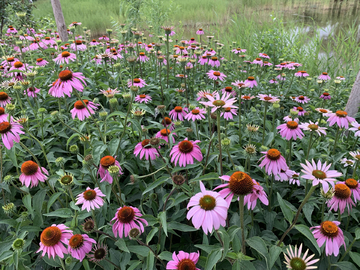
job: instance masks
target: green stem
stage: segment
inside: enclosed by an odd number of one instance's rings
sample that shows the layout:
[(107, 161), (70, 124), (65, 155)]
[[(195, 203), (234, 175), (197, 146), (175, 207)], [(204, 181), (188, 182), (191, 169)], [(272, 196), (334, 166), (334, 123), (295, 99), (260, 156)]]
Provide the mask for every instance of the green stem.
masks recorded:
[(352, 178), (354, 179), (356, 174), (356, 173), (359, 163), (358, 159), (355, 163), (353, 170)]
[(270, 185), (270, 189), (269, 198), (269, 202), (268, 209), (270, 213), (271, 207), (271, 203), (272, 199), (271, 201), (272, 197), (273, 189), (274, 176), (273, 174), (271, 180)]
[(316, 186), (312, 186), (308, 193), (299, 207), (295, 217), (292, 223), (289, 227), (284, 233), (278, 243), (277, 246), (280, 246), (286, 236), (296, 224), (297, 221), (303, 207), (310, 197), (315, 190), (316, 188)]
[(223, 175), (222, 158), (222, 149), (221, 142), (220, 125), (220, 109), (218, 109), (217, 112), (217, 129), (218, 135), (219, 151), (220, 166), (220, 170), (222, 176)]
[(127, 120), (128, 117), (132, 106), (133, 96), (131, 93), (131, 99), (128, 105), (128, 109), (127, 113), (125, 117), (124, 124), (123, 128), (124, 128), (123, 132), (119, 140), (119, 143), (117, 147), (116, 153), (118, 153), (119, 152), (122, 139), (126, 132), (126, 128)]
[(242, 237), (241, 252), (245, 255), (246, 255), (245, 240), (245, 235), (244, 218), (244, 195), (240, 195), (239, 198), (239, 214), (240, 218), (241, 232)]
[(242, 88), (240, 87), (239, 97), (238, 99), (239, 103), (239, 107), (238, 114), (239, 124), (238, 122), (239, 126), (238, 128), (239, 130), (239, 144), (241, 145), (242, 130), (241, 117), (241, 107), (242, 103), (241, 105)]
[(66, 270), (66, 268), (63, 260), (61, 260), (63, 259), (59, 257), (59, 258), (61, 265), (62, 269), (65, 270)]
[(333, 155), (335, 152), (336, 148), (339, 135), (340, 131), (340, 129), (338, 126), (335, 139), (334, 146), (332, 153)]
[(264, 114), (263, 123), (263, 134), (262, 141), (262, 145), (264, 145), (265, 135), (265, 129), (266, 131), (265, 126), (266, 120), (267, 110), (268, 104), (269, 103), (265, 102)]
[(339, 262), (340, 262), (346, 257), (347, 253), (349, 253), (351, 251), (352, 247), (356, 241), (356, 238), (353, 239), (353, 240), (346, 250), (346, 251), (340, 259)]

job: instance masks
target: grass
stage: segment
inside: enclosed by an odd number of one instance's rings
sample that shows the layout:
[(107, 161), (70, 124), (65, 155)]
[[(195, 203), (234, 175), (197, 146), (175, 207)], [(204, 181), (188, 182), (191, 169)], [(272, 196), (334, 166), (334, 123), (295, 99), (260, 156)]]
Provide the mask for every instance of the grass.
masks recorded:
[[(173, 2), (172, 9), (168, 8), (172, 1), (158, 0), (141, 0), (150, 3), (161, 3), (166, 6), (156, 6), (157, 9), (170, 11), (165, 24), (170, 25), (175, 25), (178, 36), (185, 38), (193, 37), (196, 28), (203, 27), (208, 35), (213, 35), (223, 43), (228, 45), (235, 41), (237, 45), (248, 49), (249, 56), (259, 51), (268, 52), (274, 51), (274, 62), (281, 60), (295, 60), (306, 64), (309, 72), (344, 70), (350, 67), (358, 70), (360, 62), (357, 29), (359, 22), (358, 17), (360, 6), (356, 0), (349, 0), (343, 3), (330, 0), (193, 0), (182, 0), (180, 6)], [(114, 28), (113, 22), (125, 22), (126, 13), (120, 10), (121, 4), (126, 2), (126, 0), (115, 1), (111, 0), (62, 0), (61, 3), (66, 23), (69, 24), (73, 21), (80, 21), (91, 30), (94, 37), (104, 34), (107, 28)], [(52, 9), (50, 0), (38, 0), (34, 12), (35, 17), (52, 16)], [(148, 22), (151, 16), (157, 11), (144, 9), (140, 13), (142, 20)], [(140, 29), (144, 29), (148, 23), (143, 23), (143, 27), (139, 26)], [(223, 53), (228, 56), (228, 52)]]

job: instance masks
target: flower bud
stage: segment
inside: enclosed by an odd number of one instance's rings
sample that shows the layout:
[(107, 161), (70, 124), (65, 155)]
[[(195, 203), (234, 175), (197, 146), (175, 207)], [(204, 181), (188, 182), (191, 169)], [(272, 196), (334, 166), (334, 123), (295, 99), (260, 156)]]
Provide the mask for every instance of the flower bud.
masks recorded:
[(99, 115), (101, 119), (106, 119), (106, 118), (108, 114), (106, 111), (103, 111), (99, 112)]
[(44, 108), (39, 108), (38, 111), (38, 113), (43, 114), (47, 113), (47, 110)]
[(18, 238), (14, 240), (12, 244), (12, 247), (14, 251), (20, 251), (24, 248), (25, 244), (25, 240), (20, 238)]
[(69, 151), (73, 154), (77, 154), (79, 151), (79, 149), (77, 145), (72, 145), (69, 147)]
[(108, 168), (108, 170), (109, 174), (113, 177), (117, 177), (119, 175), (119, 171), (120, 171), (119, 167), (115, 165), (111, 166)]
[(16, 206), (11, 202), (9, 203), (8, 203), (2, 206), (2, 208), (5, 214), (8, 215), (9, 215), (15, 212), (16, 208)]
[(63, 157), (58, 157), (55, 161), (56, 166), (60, 167), (64, 165), (65, 163), (65, 161)]

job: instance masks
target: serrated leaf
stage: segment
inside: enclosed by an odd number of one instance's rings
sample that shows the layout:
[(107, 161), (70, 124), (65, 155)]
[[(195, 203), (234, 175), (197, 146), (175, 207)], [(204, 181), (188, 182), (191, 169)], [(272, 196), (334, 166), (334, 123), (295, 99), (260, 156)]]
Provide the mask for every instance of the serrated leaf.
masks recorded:
[(277, 194), (277, 198), (281, 209), (283, 214), (284, 214), (285, 219), (290, 223), (292, 222), (293, 218), (294, 215), (292, 210), (291, 209), (285, 202), (282, 198), (280, 194), (278, 192)]
[(316, 249), (317, 250), (319, 255), (321, 255), (321, 252), (316, 240), (313, 235), (309, 228), (307, 226), (300, 224), (299, 225), (295, 225), (295, 228), (306, 237), (307, 237)]
[(217, 249), (212, 251), (211, 251), (207, 258), (207, 260), (205, 266), (205, 270), (212, 270), (213, 268), (220, 259), (221, 259), (222, 255), (222, 251), (221, 249)]
[(162, 227), (166, 235), (167, 236), (168, 236), (167, 229), (167, 224), (166, 211), (164, 211), (160, 213), (159, 216), (160, 221), (162, 225)]

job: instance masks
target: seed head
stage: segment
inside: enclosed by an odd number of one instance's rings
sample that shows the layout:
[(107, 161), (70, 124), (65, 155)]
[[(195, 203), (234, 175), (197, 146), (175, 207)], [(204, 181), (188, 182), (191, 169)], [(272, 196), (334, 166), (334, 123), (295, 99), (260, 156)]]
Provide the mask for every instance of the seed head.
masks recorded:
[(129, 235), (130, 239), (135, 239), (139, 237), (140, 235), (140, 230), (137, 228), (133, 228), (129, 231)]
[(24, 248), (25, 244), (25, 240), (20, 238), (18, 238), (14, 240), (12, 244), (12, 247), (14, 251), (20, 251)]
[(111, 165), (108, 169), (109, 174), (113, 177), (117, 177), (119, 174), (119, 170), (120, 170), (118, 166), (114, 165), (112, 167)]
[(2, 206), (2, 208), (4, 212), (6, 215), (10, 215), (15, 212), (16, 208), (16, 206), (11, 202), (9, 203), (8, 203)]
[(58, 157), (55, 161), (56, 166), (60, 167), (64, 165), (65, 163), (65, 161), (63, 157)]

